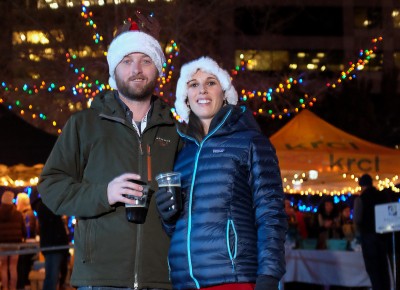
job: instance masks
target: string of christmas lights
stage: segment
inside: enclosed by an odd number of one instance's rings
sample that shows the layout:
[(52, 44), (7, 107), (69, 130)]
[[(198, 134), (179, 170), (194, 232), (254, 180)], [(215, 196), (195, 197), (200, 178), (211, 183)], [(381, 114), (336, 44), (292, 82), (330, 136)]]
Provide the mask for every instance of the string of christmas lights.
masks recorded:
[[(78, 67), (73, 63), (78, 57), (74, 54), (66, 53), (65, 56), (68, 64), (73, 73), (77, 75), (77, 83), (68, 89), (66, 85), (58, 85), (54, 83), (47, 85), (45, 81), (42, 81), (40, 85), (33, 84), (33, 85), (25, 83), (20, 87), (2, 82), (1, 87), (6, 92), (0, 99), (0, 103), (4, 104), (8, 104), (7, 108), (23, 116), (29, 111), (33, 122), (39, 118), (44, 121), (50, 122), (58, 134), (61, 134), (61, 129), (64, 124), (58, 124), (55, 119), (49, 119), (40, 109), (36, 103), (36, 105), (32, 104), (32, 95), (37, 94), (42, 94), (47, 93), (51, 99), (53, 93), (64, 93), (67, 97), (71, 92), (73, 96), (78, 96), (77, 100), (88, 99), (87, 106), (85, 107), (89, 107), (91, 101), (95, 95), (106, 89), (110, 89), (109, 85), (103, 83), (98, 80), (90, 81), (90, 76), (85, 71), (85, 67)], [(95, 32), (92, 37), (97, 45), (104, 39), (96, 30), (97, 26), (92, 18), (93, 14), (84, 3), (82, 0), (82, 10), (81, 15), (86, 21), (86, 26), (90, 26)], [(29, 103), (25, 103), (24, 94), (29, 96)], [(82, 97), (78, 98), (80, 94)], [(72, 108), (76, 106), (71, 105)], [(54, 112), (57, 114), (60, 112)]]
[[(339, 190), (327, 190), (329, 189), (317, 190), (310, 188), (305, 189), (308, 178), (309, 173), (303, 172), (294, 174), (290, 177), (283, 177), (283, 187), (286, 194), (316, 195), (321, 196), (325, 195), (338, 196), (348, 194), (352, 195), (355, 194), (359, 194), (361, 188), (358, 184), (358, 176), (351, 174), (347, 174), (345, 173), (341, 174), (341, 179), (350, 185)], [(373, 177), (377, 183), (378, 190), (389, 189), (396, 193), (400, 193), (400, 188), (396, 187), (396, 185), (400, 178), (396, 175), (390, 178), (383, 178), (377, 175)]]
[[(318, 98), (305, 92), (299, 94), (296, 91), (297, 101), (297, 105), (293, 103), (286, 107), (278, 108), (273, 103), (280, 99), (285, 99), (292, 88), (303, 84), (303, 78), (298, 79), (289, 77), (275, 88), (270, 88), (266, 91), (258, 90), (249, 90), (244, 88), (240, 90), (240, 98), (243, 102), (247, 102), (255, 98), (261, 98), (260, 107), (252, 112), (253, 114), (282, 119), (286, 115), (290, 115), (290, 113), (296, 113), (307, 107), (312, 107)], [(82, 95), (84, 99), (88, 99), (87, 106), (90, 106), (91, 101), (95, 95), (104, 90), (111, 89), (108, 85), (103, 83), (99, 80), (91, 81), (89, 76), (86, 72), (84, 67), (75, 67), (73, 61), (78, 57), (66, 52), (66, 59), (70, 67), (77, 76), (77, 84), (73, 86), (69, 91), (65, 85), (57, 85), (53, 83), (47, 88), (49, 93), (56, 91), (66, 93), (71, 92), (75, 96)], [(166, 50), (169, 55), (163, 69), (164, 77), (159, 79), (159, 85), (155, 92), (165, 100), (170, 102), (170, 98), (174, 98), (173, 89), (167, 86), (171, 82), (173, 75), (174, 67), (172, 63), (173, 58), (179, 55), (179, 49), (177, 44), (172, 40)], [(361, 69), (368, 64), (371, 56), (377, 49), (376, 45), (384, 39), (381, 37), (371, 40), (375, 45), (370, 49), (360, 50), (359, 59), (355, 62), (350, 62), (350, 67), (345, 71), (341, 72), (341, 77), (334, 82), (326, 84), (326, 87), (336, 88), (338, 84), (347, 79), (350, 80), (354, 79), (356, 71)], [(82, 8), (81, 17), (85, 19), (85, 24), (93, 30), (93, 41), (98, 44), (103, 41), (103, 37), (98, 33), (98, 27), (93, 18), (93, 14), (82, 0)], [(31, 86), (25, 83), (20, 90), (17, 86), (11, 90), (12, 86), (8, 86), (3, 83), (2, 87), (5, 91), (26, 93), (30, 95), (39, 93), (45, 86)], [(10, 100), (11, 94), (6, 98), (1, 98), (0, 103), (11, 103), (8, 107), (12, 111), (16, 106), (20, 113), (33, 110), (34, 106), (30, 104), (25, 107), (23, 102), (20, 99)], [(232, 71), (232, 77), (237, 76), (239, 72), (244, 73), (251, 60), (241, 60), (240, 66), (235, 67)], [(36, 107), (36, 112), (32, 114), (32, 119), (36, 119), (36, 116), (42, 116), (40, 119), (44, 121), (49, 121), (55, 124), (56, 120), (51, 120), (44, 113), (39, 113), (40, 109)], [(59, 127), (57, 133), (62, 132)], [(58, 125), (62, 127), (63, 123)], [(173, 114), (176, 116), (174, 109)]]
[[(259, 108), (252, 113), (255, 115), (260, 115), (274, 119), (277, 118), (281, 119), (285, 116), (291, 113), (297, 113), (302, 109), (313, 106), (317, 100), (317, 96), (311, 97), (311, 94), (306, 92), (296, 94), (298, 96), (298, 103), (291, 103), (291, 107), (284, 107), (275, 109), (271, 106), (268, 107), (268, 104), (273, 104), (276, 100), (285, 98), (288, 91), (292, 89), (293, 85), (301, 85), (304, 83), (302, 78), (297, 79), (290, 77), (280, 84), (275, 89), (271, 88), (264, 91), (258, 90), (250, 90), (242, 89), (241, 92), (240, 100), (246, 102), (256, 97), (258, 98), (262, 98), (262, 102)], [(360, 50), (358, 58), (355, 62), (349, 62), (348, 68), (340, 73), (340, 76), (335, 81), (326, 83), (326, 87), (319, 90), (318, 94), (321, 95), (327, 88), (331, 88), (335, 89), (346, 80), (350, 81), (356, 78), (357, 72), (362, 70), (370, 61), (373, 54), (375, 54), (378, 48), (378, 44), (383, 41), (383, 37), (378, 37), (371, 40), (373, 47), (371, 48)], [(240, 73), (245, 72), (247, 67), (251, 64), (251, 60), (245, 60), (242, 58), (239, 66), (236, 66), (231, 72), (232, 79)]]
[(330, 87), (334, 89), (338, 87), (345, 79), (351, 80), (355, 78), (356, 78), (356, 72), (362, 70), (369, 62), (371, 58), (372, 54), (374, 54), (377, 50), (378, 49), (377, 44), (378, 44), (383, 41), (383, 37), (376, 37), (378, 38), (373, 38), (371, 41), (374, 46), (372, 48), (359, 51), (359, 57), (357, 61), (353, 62), (349, 62), (349, 64), (348, 68), (340, 73), (340, 77), (335, 81), (331, 83), (330, 82), (326, 83), (326, 87)]
[(94, 42), (97, 44), (99, 44), (102, 40), (103, 42), (103, 36), (98, 33), (97, 30), (97, 25), (94, 21), (92, 17), (93, 17), (93, 14), (91, 10), (90, 12), (88, 8), (85, 4), (85, 1), (82, 1), (82, 10), (81, 15), (86, 21), (86, 26), (90, 26), (94, 31), (94, 33), (92, 37)]
[(163, 73), (163, 77), (159, 79), (158, 88), (156, 88), (156, 93), (167, 102), (170, 101), (165, 98), (172, 98), (174, 97), (173, 90), (170, 90), (168, 94), (164, 91), (166, 88), (168, 84), (170, 84), (173, 77), (173, 73), (175, 68), (172, 62), (174, 58), (179, 56), (179, 47), (175, 41), (171, 40), (167, 46), (165, 50), (168, 55), (166, 58), (166, 63), (163, 64), (162, 73)]

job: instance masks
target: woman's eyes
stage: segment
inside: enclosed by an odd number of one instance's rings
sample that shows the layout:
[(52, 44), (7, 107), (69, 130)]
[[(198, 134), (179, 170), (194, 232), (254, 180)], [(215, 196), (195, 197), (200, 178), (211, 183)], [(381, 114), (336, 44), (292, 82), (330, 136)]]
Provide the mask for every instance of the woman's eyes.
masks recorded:
[[(213, 86), (217, 84), (217, 82), (215, 81), (210, 81), (206, 82), (206, 85), (209, 86)], [(199, 85), (199, 83), (190, 83), (188, 86), (192, 88), (198, 87)]]

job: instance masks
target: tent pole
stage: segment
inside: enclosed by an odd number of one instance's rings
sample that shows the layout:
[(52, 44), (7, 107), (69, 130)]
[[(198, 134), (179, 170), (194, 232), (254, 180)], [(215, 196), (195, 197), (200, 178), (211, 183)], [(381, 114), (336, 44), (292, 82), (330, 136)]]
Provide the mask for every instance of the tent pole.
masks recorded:
[(394, 289), (396, 289), (396, 278), (397, 274), (396, 263), (396, 256), (395, 239), (395, 233), (393, 230), (392, 235), (393, 252), (392, 254), (393, 256), (393, 277)]

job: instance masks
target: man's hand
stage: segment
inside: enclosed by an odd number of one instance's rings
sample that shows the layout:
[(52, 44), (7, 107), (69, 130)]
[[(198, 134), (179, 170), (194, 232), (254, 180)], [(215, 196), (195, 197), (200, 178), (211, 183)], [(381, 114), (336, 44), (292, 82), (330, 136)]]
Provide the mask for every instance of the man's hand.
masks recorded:
[(124, 196), (129, 195), (142, 196), (143, 187), (141, 185), (128, 180), (140, 180), (140, 175), (133, 173), (125, 173), (113, 179), (108, 185), (107, 190), (107, 194), (108, 200), (110, 205), (114, 205), (115, 203), (120, 202), (130, 204), (134, 204), (134, 201)]

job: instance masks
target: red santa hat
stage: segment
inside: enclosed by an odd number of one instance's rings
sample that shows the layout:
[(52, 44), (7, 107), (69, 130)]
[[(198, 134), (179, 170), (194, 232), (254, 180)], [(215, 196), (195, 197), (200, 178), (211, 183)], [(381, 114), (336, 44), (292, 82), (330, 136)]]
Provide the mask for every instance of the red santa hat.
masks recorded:
[(116, 67), (126, 55), (137, 52), (148, 55), (152, 60), (156, 66), (161, 78), (163, 65), (165, 61), (165, 57), (162, 48), (157, 40), (148, 34), (137, 30), (138, 28), (136, 23), (132, 22), (130, 30), (122, 33), (115, 38), (111, 43), (108, 50), (107, 57), (109, 68), (109, 84), (112, 89), (117, 89), (115, 78), (115, 69)]

